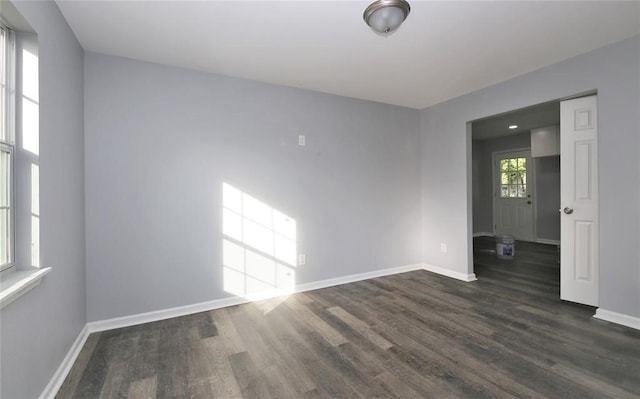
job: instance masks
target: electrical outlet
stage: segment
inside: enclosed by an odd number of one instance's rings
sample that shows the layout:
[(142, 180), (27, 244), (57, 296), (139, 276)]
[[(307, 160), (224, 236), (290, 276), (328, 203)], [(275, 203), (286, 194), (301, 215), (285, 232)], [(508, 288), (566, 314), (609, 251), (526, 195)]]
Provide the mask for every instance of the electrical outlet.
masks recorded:
[(300, 265), (301, 266), (306, 264), (306, 254), (299, 254), (298, 257), (298, 265)]
[(305, 146), (306, 144), (306, 137), (303, 135), (299, 135), (298, 140), (299, 147), (300, 146)]
[(446, 253), (447, 251), (447, 245), (445, 243), (441, 243), (440, 245), (440, 249), (442, 253)]

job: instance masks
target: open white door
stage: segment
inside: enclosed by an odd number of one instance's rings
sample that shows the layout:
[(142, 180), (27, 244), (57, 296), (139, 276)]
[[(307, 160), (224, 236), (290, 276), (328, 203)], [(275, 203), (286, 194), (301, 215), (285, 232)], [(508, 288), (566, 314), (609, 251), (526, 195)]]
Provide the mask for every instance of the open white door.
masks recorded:
[(530, 150), (510, 152), (500, 152), (494, 153), (494, 231), (496, 235), (513, 235), (517, 240), (534, 241), (534, 235), (532, 195), (534, 186), (532, 177), (534, 168), (531, 159), (531, 154)]
[(590, 96), (561, 102), (561, 262), (561, 299), (593, 306), (599, 306), (599, 255), (598, 232), (597, 123), (597, 96)]

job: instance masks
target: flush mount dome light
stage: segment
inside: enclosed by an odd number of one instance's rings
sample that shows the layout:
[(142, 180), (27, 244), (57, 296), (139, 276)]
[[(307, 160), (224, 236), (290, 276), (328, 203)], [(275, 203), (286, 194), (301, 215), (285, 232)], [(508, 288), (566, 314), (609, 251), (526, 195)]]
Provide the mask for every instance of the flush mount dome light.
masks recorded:
[(408, 2), (404, 0), (377, 0), (368, 6), (364, 12), (363, 17), (365, 21), (374, 31), (385, 34), (392, 32), (399, 27), (406, 18), (410, 11), (410, 6)]

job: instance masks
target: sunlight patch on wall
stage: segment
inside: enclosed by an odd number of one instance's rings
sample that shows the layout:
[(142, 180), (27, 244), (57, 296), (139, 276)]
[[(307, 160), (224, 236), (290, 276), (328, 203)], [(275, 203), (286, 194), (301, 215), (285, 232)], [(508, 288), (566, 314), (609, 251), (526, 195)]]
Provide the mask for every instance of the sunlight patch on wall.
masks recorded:
[(228, 184), (223, 182), (223, 207), (222, 211), (223, 235), (223, 269), (224, 291), (251, 300), (259, 300), (293, 293), (295, 287), (296, 243), (296, 220)]

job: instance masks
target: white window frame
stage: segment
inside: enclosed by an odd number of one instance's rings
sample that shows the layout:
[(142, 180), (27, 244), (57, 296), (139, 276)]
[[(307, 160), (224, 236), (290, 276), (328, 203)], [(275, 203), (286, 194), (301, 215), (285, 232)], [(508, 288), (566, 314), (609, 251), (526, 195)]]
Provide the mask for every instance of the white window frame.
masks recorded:
[[(0, 209), (8, 209), (8, 244), (8, 262), (0, 265), (0, 272), (12, 270), (15, 268), (15, 229), (14, 216), (15, 212), (13, 199), (14, 187), (14, 155), (13, 146), (8, 145), (0, 140), (0, 152), (7, 153), (9, 157), (9, 171), (7, 180), (8, 200), (8, 206), (0, 206)], [(2, 225), (0, 228), (4, 228)]]
[(16, 236), (16, 193), (13, 189), (17, 182), (16, 177), (22, 179), (21, 173), (16, 174), (16, 169), (19, 165), (16, 161), (16, 153), (22, 153), (15, 143), (16, 135), (16, 77), (20, 75), (17, 70), (16, 44), (16, 33), (9, 28), (10, 25), (0, 19), (0, 25), (3, 29), (7, 43), (6, 50), (4, 54), (7, 68), (6, 95), (5, 118), (6, 137), (2, 140), (3, 144), (13, 149), (10, 167), (12, 171), (10, 176), (11, 182), (11, 213), (10, 217), (12, 224), (10, 229), (11, 241), (10, 249), (12, 256), (12, 265), (0, 272), (0, 310), (5, 307), (40, 284), (41, 280), (51, 271), (52, 267), (42, 267), (40, 263), (28, 265), (21, 260), (16, 252), (16, 241), (23, 239)]
[(5, 104), (2, 110), (4, 114), (4, 137), (0, 136), (0, 151), (8, 153), (9, 157), (9, 171), (7, 180), (9, 199), (7, 208), (9, 209), (8, 222), (8, 262), (0, 265), (0, 273), (4, 274), (15, 269), (15, 226), (14, 185), (15, 158), (14, 153), (15, 135), (15, 33), (0, 21), (0, 28), (3, 32), (2, 37), (4, 52), (0, 60), (4, 63), (2, 70), (4, 71), (3, 83), (1, 89), (4, 93)]

